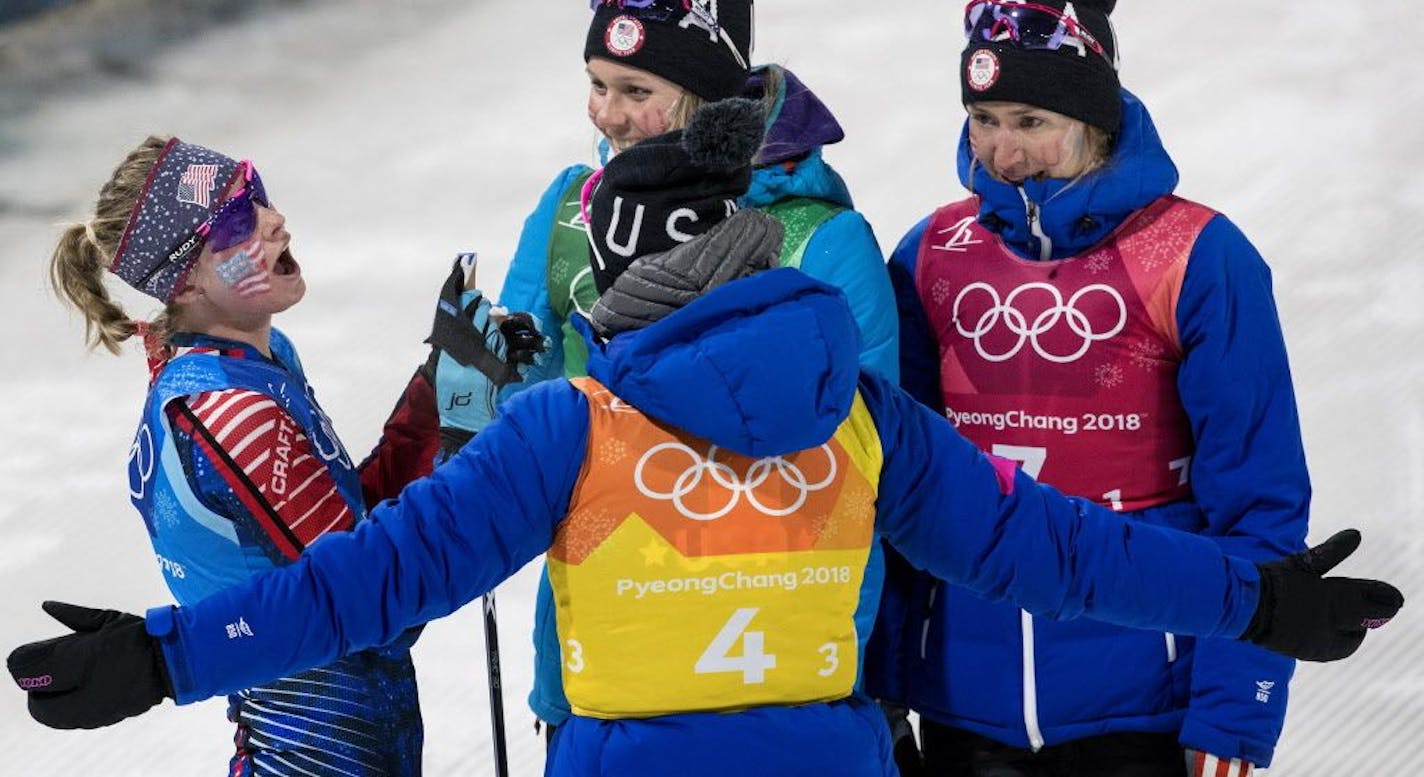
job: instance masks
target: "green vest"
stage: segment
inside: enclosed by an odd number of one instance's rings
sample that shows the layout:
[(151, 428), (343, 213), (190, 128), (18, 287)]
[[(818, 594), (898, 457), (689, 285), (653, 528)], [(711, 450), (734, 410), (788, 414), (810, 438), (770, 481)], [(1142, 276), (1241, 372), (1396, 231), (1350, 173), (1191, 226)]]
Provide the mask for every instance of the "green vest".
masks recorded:
[[(550, 304), (560, 320), (564, 361), (564, 376), (570, 378), (586, 376), (587, 349), (582, 337), (570, 324), (573, 313), (588, 314), (598, 296), (590, 266), (590, 250), (584, 222), (580, 212), (580, 196), (583, 185), (593, 173), (590, 169), (577, 177), (562, 193), (550, 239), (546, 275)], [(779, 201), (761, 209), (781, 222), (785, 233), (779, 266), (799, 268), (807, 246), (816, 229), (846, 208), (820, 200), (803, 197), (794, 197)]]

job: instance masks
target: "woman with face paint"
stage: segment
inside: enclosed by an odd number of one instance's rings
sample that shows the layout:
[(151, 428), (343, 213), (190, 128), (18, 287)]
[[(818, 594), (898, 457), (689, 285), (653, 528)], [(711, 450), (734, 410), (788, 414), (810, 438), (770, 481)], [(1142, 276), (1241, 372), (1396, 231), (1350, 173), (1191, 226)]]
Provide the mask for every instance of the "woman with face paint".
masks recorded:
[[(317, 402), (291, 342), (272, 325), (272, 318), (303, 300), (305, 285), (284, 218), (268, 198), (254, 165), (177, 139), (150, 137), (120, 164), (100, 194), (92, 219), (67, 229), (51, 258), (54, 286), (84, 316), (88, 341), (118, 354), (122, 342), (135, 335), (144, 338), (151, 383), (129, 462), (130, 494), (147, 527), (162, 575), (178, 603), (191, 603), (263, 570), (292, 564), (317, 538), (352, 529), (376, 502), (395, 495), (408, 482), (429, 472), (440, 441), (434, 391), (437, 359), (416, 372), (384, 428), (382, 439), (363, 464), (353, 464)], [(384, 646), (353, 654), (328, 665), (231, 694), (228, 716), (238, 727), (228, 774), (419, 775), (423, 729), (409, 648), (414, 632)], [(106, 272), (165, 304), (165, 311), (153, 322), (134, 322), (105, 290)], [(48, 605), (50, 614), (77, 630), (100, 628), (100, 621), (63, 605)], [(226, 628), (235, 642), (251, 637), (251, 625), (239, 620)]]
[[(1213, 537), (1230, 553), (1258, 559), (1297, 551), (1305, 542), (1310, 490), (1287, 358), (1267, 267), (1254, 247), (1227, 217), (1173, 194), (1179, 177), (1142, 102), (1120, 87), (1111, 0), (1022, 3), (975, 0), (965, 8), (966, 45), (960, 63), (962, 98), (968, 112), (959, 150), (959, 177), (972, 196), (940, 208), (906, 234), (890, 263), (900, 313), (902, 386), (984, 449), (1021, 461), (1026, 472), (1062, 491), (1097, 501), (1145, 524), (1170, 526)], [(1270, 763), (1284, 718), (1293, 661), (1242, 643), (1039, 618), (921, 576), (886, 632), (900, 635), (898, 687), (884, 691), (920, 711), (928, 772), (939, 775), (1069, 775), (1116, 776), (1245, 775)]]
[[(845, 292), (858, 328), (860, 364), (893, 380), (898, 373), (895, 310), (883, 255), (865, 218), (854, 209), (845, 182), (822, 158), (822, 147), (840, 141), (845, 134), (827, 107), (789, 71), (774, 65), (749, 68), (753, 45), (753, 3), (749, 0), (595, 0), (584, 51), (589, 88), (588, 117), (603, 139), (599, 148), (604, 161), (649, 137), (684, 128), (701, 105), (742, 95), (765, 105), (764, 133), (748, 189), (730, 207), (755, 208), (776, 218), (785, 229), (778, 265), (796, 268)], [(559, 173), (526, 221), (499, 300), (506, 308), (533, 313), (552, 342), (548, 361), (513, 391), (543, 379), (585, 375), (586, 347), (571, 323), (575, 312), (587, 315), (600, 291), (595, 274), (607, 275), (656, 243), (673, 244), (706, 231), (708, 220), (674, 208), (643, 210), (629, 205), (596, 224), (587, 224), (579, 204), (597, 173), (578, 163)], [(536, 614), (536, 676), (529, 703), (538, 719), (557, 725), (570, 712), (560, 681), (560, 652), (553, 626), (550, 588), (543, 581)]]

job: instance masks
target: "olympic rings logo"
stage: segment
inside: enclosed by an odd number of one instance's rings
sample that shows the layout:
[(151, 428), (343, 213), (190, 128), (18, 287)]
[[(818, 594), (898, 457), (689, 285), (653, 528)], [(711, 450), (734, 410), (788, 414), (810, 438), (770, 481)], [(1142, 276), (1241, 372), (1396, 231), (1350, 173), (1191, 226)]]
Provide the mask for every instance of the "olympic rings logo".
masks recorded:
[[(963, 288), (954, 301), (952, 313), (956, 328), (963, 337), (972, 339), (979, 355), (989, 362), (1003, 362), (1014, 356), (1029, 342), (1037, 354), (1046, 360), (1061, 364), (1076, 361), (1088, 351), (1092, 343), (1108, 339), (1122, 331), (1127, 321), (1127, 306), (1118, 291), (1104, 284), (1091, 284), (1077, 291), (1065, 302), (1061, 292), (1050, 284), (1039, 282), (1026, 283), (1015, 289), (1001, 300), (997, 291), (987, 283), (975, 282)], [(1105, 332), (1097, 332), (1085, 314), (1077, 308), (1079, 301), (1090, 293), (1105, 293), (1117, 304), (1117, 322)], [(1071, 353), (1064, 355), (1050, 353), (1038, 339), (1058, 325), (1062, 320), (1073, 333), (1082, 339), (1082, 343)], [(960, 321), (960, 308), (965, 299), (974, 291), (982, 291), (990, 297), (991, 305), (978, 319), (972, 329), (966, 329)], [(1015, 302), (1021, 295), (1036, 290), (1044, 291), (1052, 297), (1053, 305), (1039, 313), (1030, 324), (1025, 315), (1015, 307)], [(1002, 322), (1011, 333), (1018, 336), (1018, 341), (1004, 353), (992, 353), (986, 349), (982, 338)]]
[(157, 453), (155, 449), (155, 442), (149, 426), (145, 423), (140, 429), (130, 449), (129, 464), (129, 495), (136, 500), (144, 498), (147, 491), (147, 486), (153, 474)]
[[(650, 498), (661, 501), (671, 501), (680, 514), (692, 520), (703, 521), (717, 520), (731, 512), (744, 495), (753, 508), (768, 516), (783, 517), (794, 513), (804, 505), (811, 493), (825, 489), (833, 482), (837, 474), (837, 460), (828, 444), (819, 447), (827, 456), (829, 471), (823, 479), (813, 484), (795, 463), (779, 456), (758, 459), (748, 469), (743, 480), (728, 464), (717, 461), (718, 446), (710, 445), (705, 458), (691, 448), (678, 442), (667, 442), (656, 445), (643, 454), (635, 468), (634, 479), (639, 492)], [(670, 491), (658, 491), (649, 486), (644, 477), (645, 469), (653, 457), (666, 450), (687, 456), (691, 464), (677, 476)], [(685, 503), (684, 498), (698, 489), (705, 476), (728, 492), (727, 503), (711, 513), (697, 512)], [(757, 498), (756, 489), (766, 483), (774, 471), (784, 484), (796, 490), (798, 497), (790, 504), (781, 508), (767, 506)]]

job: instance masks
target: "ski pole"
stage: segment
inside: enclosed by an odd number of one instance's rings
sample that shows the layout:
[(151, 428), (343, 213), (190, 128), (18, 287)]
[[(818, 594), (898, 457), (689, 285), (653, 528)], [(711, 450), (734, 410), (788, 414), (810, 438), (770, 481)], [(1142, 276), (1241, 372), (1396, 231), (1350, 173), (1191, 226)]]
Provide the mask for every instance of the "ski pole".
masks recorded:
[[(500, 675), (500, 627), (494, 618), (494, 590), (479, 598), (484, 610), (484, 661), (490, 682), (490, 725), (494, 730), (494, 774), (498, 777), (510, 777), (510, 758), (504, 742), (504, 698), (503, 679)], [(477, 286), (473, 276), (480, 258), (472, 251), (459, 254), (460, 265), (464, 267), (464, 287), (469, 290)]]
[(502, 684), (494, 592), (490, 591), (482, 596), (484, 620), (490, 708), (495, 752), (495, 769), (497, 777), (508, 777), (508, 770), (504, 715), (502, 696)]
[[(502, 693), (502, 679), (499, 653), (495, 595), (493, 589), (482, 596), (491, 722), (495, 755), (495, 777), (509, 777)], [(478, 258), (476, 252), (462, 252), (457, 257), (465, 272), (465, 290), (472, 290), (477, 287), (476, 274)]]

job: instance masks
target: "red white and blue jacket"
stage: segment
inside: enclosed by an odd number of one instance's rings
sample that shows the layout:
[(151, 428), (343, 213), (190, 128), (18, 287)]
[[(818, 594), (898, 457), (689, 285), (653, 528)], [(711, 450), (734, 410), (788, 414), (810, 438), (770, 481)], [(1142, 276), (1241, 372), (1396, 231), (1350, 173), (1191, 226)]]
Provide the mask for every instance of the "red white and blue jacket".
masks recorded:
[[(960, 145), (960, 177), (975, 196), (937, 211), (905, 235), (890, 261), (901, 319), (901, 385), (927, 406), (945, 414), (977, 445), (1020, 460), (1050, 485), (1128, 513), (1131, 520), (1209, 535), (1231, 554), (1263, 561), (1304, 548), (1310, 491), (1287, 359), (1267, 266), (1228, 218), (1173, 196), (1178, 176), (1142, 103), (1125, 93), (1123, 127), (1107, 165), (1078, 181), (1027, 181), (1018, 186), (994, 180), (972, 162), (966, 131)], [(1185, 747), (1267, 766), (1281, 731), (1293, 661), (1236, 641), (1192, 639), (1095, 623), (1029, 618), (1016, 608), (919, 577), (894, 559), (881, 632), (896, 644), (876, 661), (874, 690), (935, 720), (1027, 749), (1122, 730), (1178, 732)]]
[[(151, 360), (151, 385), (129, 461), (130, 495), (147, 526), (160, 571), (178, 603), (189, 604), (259, 573), (293, 563), (309, 545), (333, 532), (349, 532), (365, 515), (367, 506), (398, 492), (406, 483), (429, 472), (439, 436), (433, 393), (418, 372), (384, 427), (382, 440), (360, 468), (352, 463), (306, 380), (294, 347), (280, 331), (272, 330), (270, 358), (245, 343), (182, 332), (171, 339), (176, 351)], [(238, 727), (229, 773), (233, 777), (291, 773), (344, 774), (378, 777), (419, 774), (422, 733), (414, 673), (408, 650), (413, 634), (387, 646), (350, 655), (315, 669), (236, 690), (230, 695), (228, 716)], [(237, 621), (230, 632), (242, 635), (249, 626)]]

